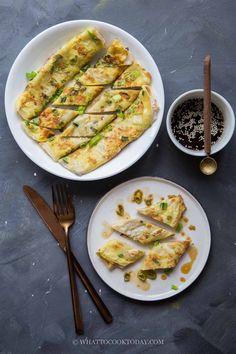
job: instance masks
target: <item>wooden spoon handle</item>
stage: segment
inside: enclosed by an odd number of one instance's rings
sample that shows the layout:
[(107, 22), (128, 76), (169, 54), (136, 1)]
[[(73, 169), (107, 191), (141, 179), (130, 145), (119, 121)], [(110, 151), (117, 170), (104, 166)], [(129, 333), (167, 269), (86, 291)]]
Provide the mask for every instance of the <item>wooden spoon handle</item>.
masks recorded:
[(207, 55), (204, 60), (204, 113), (204, 149), (206, 153), (206, 154), (210, 155), (211, 151), (211, 59), (210, 55)]

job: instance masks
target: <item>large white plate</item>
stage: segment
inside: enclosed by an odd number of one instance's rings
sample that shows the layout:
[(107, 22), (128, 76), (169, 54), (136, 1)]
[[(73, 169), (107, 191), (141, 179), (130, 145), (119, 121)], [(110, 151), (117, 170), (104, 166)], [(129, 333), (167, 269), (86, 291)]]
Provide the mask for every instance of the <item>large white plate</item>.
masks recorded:
[[(140, 42), (131, 35), (123, 30), (110, 24), (102, 22), (89, 20), (77, 20), (75, 21), (65, 22), (49, 28), (38, 35), (27, 44), (17, 57), (10, 71), (7, 82), (5, 92), (5, 107), (8, 123), (11, 131), (18, 145), (29, 158), (39, 166), (52, 174), (65, 178), (75, 180), (96, 180), (108, 177), (116, 174), (126, 169), (136, 162), (148, 149), (158, 133), (162, 120), (164, 109), (164, 91), (160, 73), (153, 59), (149, 53)], [(21, 126), (21, 120), (15, 110), (15, 103), (16, 99), (22, 92), (26, 85), (25, 73), (37, 69), (44, 64), (47, 58), (68, 40), (88, 26), (94, 26), (99, 29), (105, 38), (106, 42), (110, 42), (113, 38), (120, 38), (130, 49), (137, 61), (147, 69), (152, 74), (152, 91), (160, 106), (160, 110), (156, 116), (156, 120), (150, 128), (137, 140), (124, 149), (119, 155), (109, 162), (96, 170), (83, 176), (78, 176), (72, 173), (54, 161), (41, 149), (39, 145), (26, 135)]]
[[(179, 293), (188, 287), (199, 275), (205, 266), (209, 253), (211, 240), (210, 229), (207, 217), (203, 209), (197, 200), (186, 190), (173, 182), (164, 179), (152, 177), (141, 177), (123, 183), (114, 188), (102, 198), (95, 208), (91, 216), (88, 228), (87, 237), (87, 242), (89, 257), (96, 271), (106, 284), (116, 291), (130, 298), (147, 301), (159, 300), (171, 297)], [(162, 280), (159, 273), (156, 281), (150, 281), (151, 287), (147, 292), (139, 288), (134, 284), (123, 280), (123, 271), (119, 269), (108, 270), (95, 252), (108, 240), (112, 238), (122, 240), (136, 247), (147, 251), (148, 247), (139, 245), (131, 240), (125, 239), (116, 232), (115, 232), (106, 240), (102, 235), (104, 228), (103, 222), (106, 221), (110, 224), (117, 222), (120, 218), (116, 215), (115, 210), (117, 203), (123, 202), (126, 211), (133, 217), (138, 216), (136, 209), (146, 205), (143, 203), (139, 206), (130, 201), (130, 197), (137, 188), (143, 190), (145, 194), (152, 193), (154, 196), (154, 200), (159, 200), (160, 197), (172, 194), (180, 194), (184, 199), (187, 208), (185, 215), (189, 220), (188, 224), (184, 226), (183, 230), (192, 240), (195, 246), (198, 250), (198, 255), (194, 263), (190, 272), (186, 275), (181, 273), (181, 266), (190, 261), (189, 255), (186, 253), (181, 259), (179, 263), (166, 280)], [(127, 268), (129, 270), (138, 270), (141, 261)], [(196, 225), (196, 231), (190, 231), (188, 227), (191, 224)], [(175, 238), (184, 240), (183, 236), (177, 234)], [(177, 291), (170, 288), (173, 285), (179, 286)], [(181, 282), (179, 277), (186, 277), (186, 282)]]

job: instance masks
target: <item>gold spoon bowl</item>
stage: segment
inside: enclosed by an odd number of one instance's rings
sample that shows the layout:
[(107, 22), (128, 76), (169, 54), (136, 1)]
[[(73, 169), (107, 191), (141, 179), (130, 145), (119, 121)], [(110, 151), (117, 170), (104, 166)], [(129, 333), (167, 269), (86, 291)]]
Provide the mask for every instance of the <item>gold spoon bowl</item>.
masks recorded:
[(203, 174), (207, 175), (211, 175), (215, 173), (217, 169), (217, 163), (215, 159), (209, 156), (208, 156), (201, 160), (200, 165), (200, 169)]

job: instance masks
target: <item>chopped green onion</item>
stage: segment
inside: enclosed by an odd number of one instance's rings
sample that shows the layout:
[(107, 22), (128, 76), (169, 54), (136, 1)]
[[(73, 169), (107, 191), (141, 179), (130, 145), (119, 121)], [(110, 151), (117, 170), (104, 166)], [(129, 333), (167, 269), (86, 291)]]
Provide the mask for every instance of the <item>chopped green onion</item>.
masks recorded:
[(168, 206), (168, 203), (164, 202), (162, 202), (160, 203), (160, 207), (162, 210), (166, 210)]
[(155, 270), (147, 270), (142, 272), (146, 273), (145, 274), (147, 279), (155, 280), (157, 278), (157, 274), (156, 274)]
[(166, 275), (170, 275), (173, 270), (172, 268), (167, 269), (169, 268), (165, 269), (164, 268), (164, 272)]
[(99, 134), (98, 134), (92, 138), (89, 142), (89, 146), (91, 147), (96, 145), (102, 138), (103, 137)]
[(124, 208), (122, 204), (118, 204), (116, 210), (116, 214), (120, 216), (124, 216)]
[(139, 189), (135, 191), (132, 198), (132, 201), (138, 204), (141, 204), (143, 199), (143, 194), (142, 190)]
[(130, 274), (131, 276), (130, 272), (125, 272), (124, 275), (124, 280), (125, 282), (129, 282), (130, 280)]
[(79, 126), (79, 124), (75, 122), (73, 122), (73, 125), (77, 127)]
[(119, 254), (118, 255), (119, 258), (121, 258), (125, 256), (121, 253)]
[(157, 240), (155, 241), (154, 241), (149, 244), (149, 248), (152, 249), (154, 247), (158, 246), (160, 242)]
[(96, 40), (98, 40), (97, 36), (92, 32), (91, 31), (87, 31), (91, 39)]
[(79, 145), (80, 148), (84, 148), (87, 144), (87, 142), (84, 142)]
[(173, 290), (178, 290), (178, 286), (174, 285), (172, 285), (171, 288)]
[(124, 142), (128, 141), (130, 139), (126, 136), (121, 136), (121, 141)]
[(138, 279), (142, 280), (140, 281), (144, 281), (148, 278), (147, 277), (144, 271), (140, 270), (141, 271), (138, 271), (137, 275)]
[(176, 229), (177, 232), (180, 232), (183, 228), (183, 224), (181, 223), (179, 223)]
[(117, 115), (117, 117), (122, 118), (124, 118), (124, 113), (122, 112), (118, 112)]
[(68, 157), (64, 157), (62, 160), (66, 163), (68, 163)]
[(88, 68), (90, 68), (90, 64), (88, 64), (84, 66), (80, 69), (80, 72), (85, 73), (83, 72), (87, 71)]
[(78, 106), (76, 109), (77, 113), (78, 111), (80, 116), (81, 115), (84, 114), (86, 107), (84, 106)]
[(114, 102), (119, 102), (121, 99), (121, 95), (119, 94), (117, 94), (113, 96), (112, 99)]
[(66, 101), (67, 97), (68, 96), (64, 96), (60, 98), (61, 103), (64, 103)]
[(30, 81), (36, 77), (37, 73), (36, 71), (30, 71), (32, 72), (27, 72), (26, 74), (26, 78)]

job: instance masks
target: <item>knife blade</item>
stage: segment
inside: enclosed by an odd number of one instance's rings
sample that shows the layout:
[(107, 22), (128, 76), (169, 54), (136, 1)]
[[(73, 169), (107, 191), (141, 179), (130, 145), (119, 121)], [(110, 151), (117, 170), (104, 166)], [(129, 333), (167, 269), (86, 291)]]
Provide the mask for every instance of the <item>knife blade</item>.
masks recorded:
[[(23, 190), (33, 206), (36, 210), (41, 218), (44, 222), (54, 237), (59, 244), (62, 250), (65, 252), (65, 233), (63, 229), (55, 215), (52, 210), (44, 199), (40, 195), (40, 194), (31, 187), (24, 184)], [(92, 299), (101, 315), (106, 323), (111, 323), (113, 319), (110, 312), (96, 291), (83, 269), (73, 254), (72, 255), (73, 259), (73, 263), (76, 272)]]

